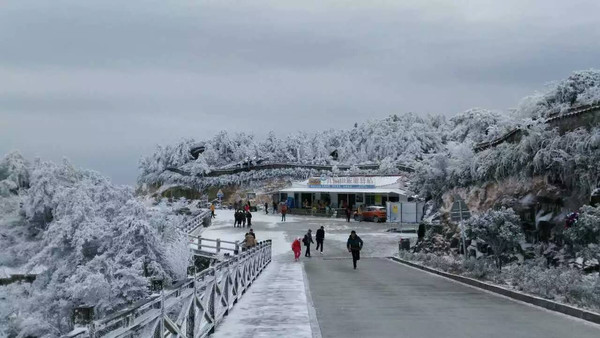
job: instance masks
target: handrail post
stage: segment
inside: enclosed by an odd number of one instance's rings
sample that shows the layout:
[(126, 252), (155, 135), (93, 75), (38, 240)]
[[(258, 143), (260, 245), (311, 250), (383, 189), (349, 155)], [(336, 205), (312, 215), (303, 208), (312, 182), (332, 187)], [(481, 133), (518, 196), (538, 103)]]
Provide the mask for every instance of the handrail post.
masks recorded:
[(197, 238), (197, 250), (200, 251), (201, 249), (201, 241), (202, 239), (200, 235), (198, 235)]
[(159, 324), (160, 330), (160, 336), (161, 338), (164, 337), (164, 329), (165, 331), (164, 322), (165, 315), (164, 298), (164, 287), (165, 286), (161, 287), (161, 300), (160, 304), (161, 308), (161, 316)]
[(191, 314), (190, 318), (192, 322), (191, 325), (187, 325), (189, 329), (187, 333), (187, 337), (195, 337), (196, 328), (196, 303), (197, 295), (196, 274), (196, 266), (194, 263), (193, 281), (192, 279), (193, 292), (191, 308)]
[(210, 315), (211, 316), (213, 321), (213, 325), (210, 331), (211, 334), (215, 332), (216, 325), (217, 321), (215, 307), (215, 300), (216, 286), (217, 280), (216, 271), (213, 266), (212, 270), (213, 278), (213, 283), (211, 288), (210, 289), (208, 310)]
[(218, 239), (216, 239), (216, 252), (217, 254), (220, 253), (221, 245), (221, 241), (218, 237)]
[(235, 242), (235, 246), (234, 255), (240, 254), (239, 253), (239, 242), (237, 239)]

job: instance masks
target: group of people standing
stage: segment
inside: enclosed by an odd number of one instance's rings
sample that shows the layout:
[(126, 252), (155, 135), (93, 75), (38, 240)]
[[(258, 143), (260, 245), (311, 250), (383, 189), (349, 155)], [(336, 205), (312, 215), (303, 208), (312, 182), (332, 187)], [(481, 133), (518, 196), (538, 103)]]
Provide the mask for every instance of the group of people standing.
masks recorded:
[(246, 227), (246, 226), (250, 227), (252, 224), (251, 219), (252, 221), (252, 213), (248, 210), (236, 210), (234, 214), (234, 227)]
[[(315, 243), (312, 236), (312, 230), (308, 228), (308, 231), (303, 238), (296, 238), (292, 243), (292, 250), (294, 253), (294, 258), (296, 262), (300, 259), (301, 251), (301, 242), (305, 247), (305, 257), (311, 257), (311, 250), (310, 252), (311, 244)], [(352, 256), (354, 269), (357, 269), (357, 261), (360, 260), (360, 252), (363, 246), (363, 242), (353, 229), (348, 239), (346, 245), (348, 251)], [(315, 238), (317, 246), (316, 250), (323, 254), (323, 246), (325, 235), (325, 228), (322, 226), (317, 230)]]

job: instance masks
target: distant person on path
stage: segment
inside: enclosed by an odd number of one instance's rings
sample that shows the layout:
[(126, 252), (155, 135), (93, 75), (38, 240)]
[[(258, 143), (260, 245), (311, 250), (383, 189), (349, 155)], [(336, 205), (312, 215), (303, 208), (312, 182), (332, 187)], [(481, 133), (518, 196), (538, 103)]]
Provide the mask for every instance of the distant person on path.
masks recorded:
[(355, 270), (357, 267), (357, 261), (360, 260), (360, 250), (361, 250), (363, 246), (363, 242), (359, 236), (358, 236), (354, 230), (352, 230), (350, 235), (347, 241), (347, 248), (349, 252), (351, 252), (353, 260), (353, 265)]
[(246, 226), (246, 218), (245, 211), (241, 210), (240, 209), (240, 214), (241, 226), (244, 227)]
[(234, 227), (238, 227), (239, 223), (241, 226), (240, 211), (238, 210), (236, 210), (234, 214)]
[(273, 214), (276, 214), (277, 212), (277, 204), (274, 200), (273, 202)]
[(265, 202), (264, 206), (266, 214), (269, 214), (268, 209), (268, 204), (269, 203)]
[(317, 230), (316, 235), (316, 242), (317, 244), (316, 249), (318, 252), (320, 248), (321, 255), (323, 252), (323, 243), (325, 235), (324, 227), (322, 226)]
[(211, 213), (211, 218), (215, 218), (216, 217), (215, 214), (215, 207), (214, 203), (211, 203), (210, 207)]
[(350, 222), (352, 211), (351, 207), (350, 206), (349, 204), (346, 208), (345, 213), (346, 211), (346, 218), (347, 222)]
[(310, 228), (307, 233), (305, 235), (303, 239), (303, 242), (306, 248), (305, 253), (305, 257), (311, 257), (310, 248), (311, 243), (314, 243), (312, 236), (312, 231)]
[(301, 253), (301, 238), (297, 238), (293, 241), (292, 245), (292, 249), (294, 253), (294, 257), (295, 261), (298, 261), (300, 257)]
[(284, 222), (286, 221), (287, 206), (284, 203), (281, 207), (281, 213), (282, 217), (281, 221)]
[(251, 212), (247, 211), (245, 215), (245, 216), (247, 220), (247, 226), (250, 227), (252, 225), (251, 220), (252, 220), (252, 216)]

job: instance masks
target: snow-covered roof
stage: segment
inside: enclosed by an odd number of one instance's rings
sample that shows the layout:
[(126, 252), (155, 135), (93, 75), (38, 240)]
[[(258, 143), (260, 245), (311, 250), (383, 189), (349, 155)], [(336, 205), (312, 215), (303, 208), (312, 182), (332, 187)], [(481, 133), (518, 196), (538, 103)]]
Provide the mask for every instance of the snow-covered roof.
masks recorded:
[(315, 177), (302, 181), (293, 182), (291, 187), (279, 191), (284, 193), (305, 192), (322, 192), (345, 193), (364, 193), (408, 195), (408, 192), (401, 188), (401, 184), (403, 176), (345, 176), (343, 177)]
[(279, 192), (287, 193), (304, 192), (314, 192), (353, 193), (383, 194), (395, 194), (407, 196), (409, 194), (405, 191), (400, 189), (386, 188), (377, 189), (351, 188), (307, 188), (294, 187), (290, 188), (279, 190)]

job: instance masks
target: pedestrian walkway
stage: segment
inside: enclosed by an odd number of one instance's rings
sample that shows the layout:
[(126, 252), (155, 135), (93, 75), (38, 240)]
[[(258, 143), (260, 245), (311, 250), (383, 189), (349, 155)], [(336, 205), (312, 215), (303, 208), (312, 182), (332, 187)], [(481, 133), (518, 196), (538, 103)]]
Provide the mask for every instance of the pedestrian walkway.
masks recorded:
[(289, 337), (308, 338), (312, 337), (302, 269), (302, 264), (298, 262), (286, 263), (273, 261), (255, 282), (248, 292), (236, 306), (232, 312), (218, 328), (213, 336), (217, 338), (224, 337)]
[[(293, 255), (291, 249), (291, 237), (287, 236), (287, 231), (278, 227), (279, 215), (267, 215), (259, 213), (254, 213), (253, 228), (259, 240), (272, 239), (273, 260), (265, 270), (257, 279), (215, 332), (213, 337), (291, 337), (308, 338), (312, 337), (311, 323), (308, 308), (308, 300), (306, 294), (302, 263), (293, 261)], [(208, 227), (202, 235), (213, 238), (220, 238), (226, 240), (235, 240), (240, 238), (249, 228), (234, 228), (231, 221), (233, 213), (229, 211), (222, 211), (218, 214), (224, 217), (215, 221), (214, 227)]]

